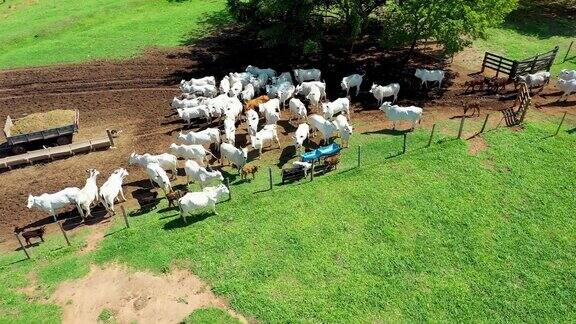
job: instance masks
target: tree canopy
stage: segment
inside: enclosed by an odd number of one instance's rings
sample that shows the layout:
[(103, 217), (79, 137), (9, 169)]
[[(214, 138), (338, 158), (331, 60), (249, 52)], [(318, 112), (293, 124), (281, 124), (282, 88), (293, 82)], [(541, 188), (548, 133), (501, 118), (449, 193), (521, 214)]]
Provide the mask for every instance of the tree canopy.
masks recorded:
[(368, 35), (380, 38), (385, 47), (414, 46), (418, 40), (433, 39), (443, 46), (447, 53), (457, 52), (469, 44), (471, 40), (484, 36), (488, 28), (500, 24), (507, 15), (517, 7), (517, 0), (339, 0), (228, 0), (228, 7), (236, 19), (257, 31), (266, 46), (286, 45), (301, 48), (306, 52), (320, 49), (320, 41), (327, 30), (336, 29), (346, 42), (352, 44), (360, 36)]

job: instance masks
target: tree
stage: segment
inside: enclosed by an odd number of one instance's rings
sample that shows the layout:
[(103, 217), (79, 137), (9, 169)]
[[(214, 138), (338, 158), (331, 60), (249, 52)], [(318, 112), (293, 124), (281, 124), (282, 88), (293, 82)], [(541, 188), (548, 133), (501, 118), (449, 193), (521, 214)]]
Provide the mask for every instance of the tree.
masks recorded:
[[(484, 36), (488, 28), (499, 24), (517, 5), (517, 0), (350, 0), (228, 0), (228, 7), (236, 19), (255, 29), (268, 46), (286, 45), (298, 48), (320, 48), (319, 43), (327, 27), (337, 27), (344, 31), (342, 35), (351, 45), (360, 36), (368, 34), (378, 36), (368, 23), (372, 19), (379, 22), (383, 44), (390, 46), (401, 46), (410, 45), (413, 50), (419, 40), (433, 39), (443, 46), (447, 53), (457, 52), (470, 43), (473, 39)], [(313, 47), (314, 42), (319, 46)]]

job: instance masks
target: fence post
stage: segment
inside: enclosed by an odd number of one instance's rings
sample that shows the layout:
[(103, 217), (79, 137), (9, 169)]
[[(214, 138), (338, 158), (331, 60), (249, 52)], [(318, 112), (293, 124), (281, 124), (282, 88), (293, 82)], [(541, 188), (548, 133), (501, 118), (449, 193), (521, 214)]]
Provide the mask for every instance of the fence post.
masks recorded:
[(270, 167), (268, 168), (269, 178), (269, 190), (272, 190), (273, 188), (272, 172), (272, 168)]
[(19, 243), (21, 248), (24, 252), (28, 260), (29, 258), (30, 260), (30, 255), (28, 253), (19, 236), (18, 233), (14, 233)]
[(403, 155), (406, 151), (406, 147), (407, 137), (407, 133), (404, 133), (403, 136)]
[(562, 118), (554, 135), (555, 137), (559, 132), (560, 130), (565, 118), (567, 114), (567, 112), (565, 111)]
[(114, 140), (110, 130), (108, 129), (106, 129), (106, 131), (111, 147), (115, 147)]
[(465, 121), (465, 116), (463, 115), (461, 119), (460, 125), (458, 133), (458, 137), (456, 138), (460, 139), (462, 134), (463, 129)]
[(569, 54), (571, 51), (574, 41), (571, 41), (571, 42), (567, 51), (563, 60), (563, 63), (567, 61), (566, 60), (568, 59)]
[(361, 146), (358, 146), (357, 153), (357, 167), (359, 168), (361, 164)]
[(430, 147), (433, 139), (433, 137), (435, 130), (436, 124), (433, 124), (429, 139), (427, 146), (428, 147)]
[(483, 125), (479, 133), (483, 133), (487, 124), (487, 122), (489, 118), (490, 114), (487, 114), (484, 121)]
[(130, 227), (126, 213), (125, 209), (123, 205), (120, 206), (120, 207), (122, 215), (123, 215), (124, 220), (126, 227), (126, 228), (130, 228)]
[(68, 246), (70, 246), (71, 245), (66, 233), (62, 226), (62, 221), (58, 221), (60, 222), (57, 222), (60, 229), (66, 241)]
[(313, 159), (311, 168), (310, 173), (311, 171), (311, 177), (310, 181), (313, 181), (314, 177), (315, 162)]
[(230, 182), (229, 178), (226, 178), (226, 186), (229, 192), (229, 196), (228, 200), (231, 200), (232, 197), (231, 192), (230, 186)]

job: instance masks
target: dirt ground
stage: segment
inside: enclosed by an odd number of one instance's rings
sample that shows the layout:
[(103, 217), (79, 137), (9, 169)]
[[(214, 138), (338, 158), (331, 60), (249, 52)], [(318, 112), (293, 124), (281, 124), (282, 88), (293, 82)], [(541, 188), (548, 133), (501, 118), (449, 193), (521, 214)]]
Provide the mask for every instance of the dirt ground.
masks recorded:
[(113, 322), (124, 323), (131, 323), (136, 320), (140, 323), (179, 323), (195, 310), (202, 308), (213, 307), (224, 309), (233, 317), (244, 323), (249, 323), (246, 319), (229, 308), (227, 302), (215, 296), (209, 287), (198, 278), (187, 271), (181, 270), (173, 270), (169, 274), (158, 276), (145, 272), (131, 272), (125, 268), (113, 265), (102, 268), (93, 266), (89, 274), (83, 278), (62, 283), (57, 288), (50, 301), (63, 306), (63, 323), (93, 323), (98, 322), (98, 316), (105, 308), (113, 313)]
[[(356, 131), (381, 130), (391, 125), (377, 109), (376, 102), (367, 91), (373, 81), (382, 84), (401, 82), (400, 104), (414, 104), (425, 108), (424, 125), (461, 115), (460, 100), (465, 99), (481, 98), (482, 115), (512, 105), (513, 100), (499, 100), (493, 95), (486, 96), (481, 92), (471, 96), (462, 95), (467, 74), (479, 70), (481, 53), (467, 51), (457, 56), (451, 66), (438, 62), (430, 55), (418, 54), (408, 63), (408, 69), (397, 68), (400, 53), (381, 53), (373, 45), (358, 46), (357, 54), (351, 56), (335, 48), (322, 57), (304, 58), (291, 56), (285, 57), (280, 53), (254, 48), (246, 37), (241, 37), (232, 29), (193, 46), (164, 50), (152, 50), (138, 58), (122, 61), (101, 61), (81, 64), (0, 71), (0, 119), (4, 120), (7, 115), (18, 118), (28, 113), (60, 109), (80, 109), (80, 130), (74, 141), (104, 136), (106, 128), (122, 130), (116, 148), (0, 173), (0, 241), (13, 242), (11, 233), (15, 226), (37, 226), (52, 221), (45, 213), (26, 209), (27, 196), (57, 191), (69, 186), (83, 187), (86, 176), (85, 169), (96, 168), (102, 173), (97, 183), (102, 184), (111, 172), (120, 167), (126, 167), (130, 174), (126, 181), (125, 191), (130, 204), (136, 203), (131, 198), (148, 192), (149, 184), (143, 171), (126, 163), (130, 152), (165, 153), (183, 125), (172, 113), (168, 105), (172, 98), (180, 94), (177, 85), (182, 78), (214, 75), (219, 79), (228, 72), (243, 70), (247, 64), (274, 68), (278, 71), (287, 71), (298, 66), (321, 68), (328, 85), (328, 95), (331, 100), (343, 95), (339, 85), (342, 76), (361, 71), (366, 73), (363, 90), (359, 97), (353, 99), (355, 108), (351, 123), (362, 125)], [(448, 77), (442, 89), (422, 90), (411, 81), (414, 65), (449, 69)], [(541, 95), (534, 98), (536, 106), (551, 114), (559, 114), (568, 108), (575, 113), (576, 97), (566, 103), (556, 104), (555, 90), (551, 84)], [(295, 127), (283, 121), (280, 125), (282, 135), (280, 139), (283, 146), (289, 145)], [(245, 126), (241, 125), (237, 134), (237, 144), (244, 146), (246, 142)], [(265, 154), (278, 154), (277, 150)], [(73, 211), (65, 216), (75, 216)]]

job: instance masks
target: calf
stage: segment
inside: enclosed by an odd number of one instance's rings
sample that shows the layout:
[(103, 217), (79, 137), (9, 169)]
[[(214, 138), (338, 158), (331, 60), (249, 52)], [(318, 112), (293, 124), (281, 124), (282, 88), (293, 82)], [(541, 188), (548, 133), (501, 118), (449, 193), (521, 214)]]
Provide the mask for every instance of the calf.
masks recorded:
[(488, 79), (483, 75), (474, 75), (471, 80), (466, 81), (464, 85), (466, 87), (465, 91), (466, 93), (470, 90), (475, 91), (476, 86), (480, 88), (477, 90), (483, 90), (486, 83), (486, 79)]
[(461, 103), (463, 107), (463, 115), (466, 116), (468, 111), (471, 109), (472, 109), (472, 115), (473, 117), (476, 112), (479, 117), (480, 115), (480, 105), (478, 101), (466, 102), (465, 103), (462, 99)]
[(488, 85), (488, 88), (495, 93), (500, 93), (505, 90), (508, 83), (510, 83), (509, 79), (504, 77), (500, 78), (495, 76), (495, 77), (490, 78), (486, 81)]
[(258, 166), (254, 165), (248, 165), (248, 164), (243, 166), (240, 173), (241, 177), (241, 179), (246, 179), (249, 174), (251, 174), (253, 179), (255, 178), (255, 175), (258, 170)]
[(378, 103), (379, 107), (380, 106), (384, 98), (390, 97), (393, 96), (394, 98), (392, 102), (396, 102), (400, 89), (400, 85), (397, 83), (393, 83), (386, 86), (382, 86), (375, 84), (373, 84), (369, 92), (373, 94), (373, 96), (377, 99)]
[(325, 168), (326, 172), (332, 171), (333, 169), (337, 169), (337, 167), (340, 162), (340, 156), (338, 155), (333, 155), (335, 156), (326, 157), (324, 161)]
[(39, 238), (43, 243), (44, 241), (43, 237), (45, 233), (45, 226), (44, 226), (31, 230), (24, 230), (17, 227), (16, 226), (13, 232), (17, 234), (21, 233), (22, 237), (25, 239), (27, 247), (31, 245), (30, 239), (33, 238)]
[(179, 199), (183, 197), (187, 192), (186, 190), (176, 190), (166, 194), (166, 197), (168, 201), (168, 207), (174, 207), (176, 206), (175, 202), (177, 203)]

